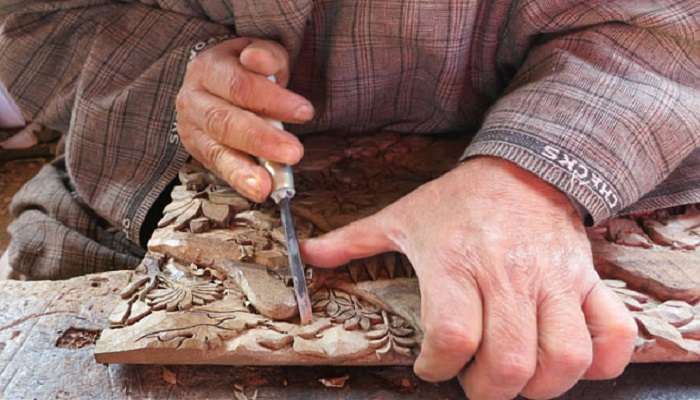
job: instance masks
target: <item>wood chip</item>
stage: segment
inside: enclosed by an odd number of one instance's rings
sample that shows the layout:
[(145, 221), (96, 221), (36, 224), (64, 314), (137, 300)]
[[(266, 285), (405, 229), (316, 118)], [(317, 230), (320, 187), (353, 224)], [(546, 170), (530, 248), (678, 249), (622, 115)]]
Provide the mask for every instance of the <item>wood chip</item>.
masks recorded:
[(346, 384), (350, 377), (348, 374), (339, 377), (323, 378), (319, 379), (319, 382), (325, 386), (325, 387), (332, 388), (341, 388), (345, 387)]
[(211, 223), (209, 219), (205, 217), (197, 217), (199, 218), (192, 219), (189, 223), (189, 228), (192, 233), (201, 233), (209, 231), (211, 228)]
[(176, 373), (169, 369), (165, 367), (163, 367), (162, 373), (162, 377), (165, 382), (171, 385), (176, 385), (177, 383), (177, 377)]
[(188, 188), (186, 189), (192, 190), (199, 191), (205, 188), (208, 183), (207, 180), (207, 174), (204, 172), (189, 172), (182, 170), (178, 174), (179, 179), (182, 184)]
[(183, 201), (181, 200), (191, 201), (195, 197), (196, 193), (192, 191), (188, 190), (183, 185), (179, 185), (174, 187), (171, 193), (171, 198), (175, 201)]
[(241, 212), (250, 209), (250, 203), (245, 198), (229, 189), (228, 191), (214, 191), (208, 193), (208, 197), (211, 202), (217, 204), (229, 205), (237, 212)]
[(230, 219), (232, 215), (231, 209), (229, 205), (223, 204), (217, 204), (207, 200), (202, 200), (202, 214), (207, 218), (215, 224), (213, 225), (220, 227), (225, 227), (229, 225)]
[(246, 395), (244, 386), (238, 384), (234, 384), (234, 396), (235, 400), (257, 400), (258, 392), (257, 388), (250, 397)]

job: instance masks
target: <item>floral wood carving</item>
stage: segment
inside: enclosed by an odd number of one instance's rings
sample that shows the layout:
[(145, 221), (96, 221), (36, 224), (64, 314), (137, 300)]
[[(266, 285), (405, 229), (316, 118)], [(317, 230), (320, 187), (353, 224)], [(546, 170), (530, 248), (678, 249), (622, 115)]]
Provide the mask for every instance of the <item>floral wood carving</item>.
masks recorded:
[[(314, 322), (307, 326), (299, 325), (287, 270), (286, 251), (277, 208), (273, 203), (252, 204), (194, 162), (183, 167), (169, 205), (148, 245), (149, 251), (110, 319), (112, 327), (103, 332), (96, 349), (97, 360), (104, 363), (187, 363), (251, 365), (407, 365), (412, 363), (421, 346), (420, 303), (417, 279), (409, 260), (403, 255), (393, 253), (356, 261), (335, 270), (308, 269), (308, 281), (313, 300)], [(700, 209), (695, 205), (617, 218), (589, 231), (596, 267), (607, 283), (632, 312), (641, 329), (634, 358), (635, 362), (700, 360)], [(300, 239), (324, 233), (371, 214), (452, 167), (461, 154), (465, 140), (383, 134), (351, 139), (320, 137), (305, 140), (306, 158), (295, 168), (298, 193), (292, 205)]]
[(613, 219), (598, 229), (605, 233), (607, 239), (617, 244), (645, 248), (651, 248), (655, 246), (661, 246), (676, 250), (696, 250), (700, 244), (700, 209), (695, 205), (688, 205), (647, 213), (636, 214), (625, 217)]
[(360, 329), (367, 332), (372, 326), (382, 322), (381, 309), (358, 299), (357, 297), (336, 289), (325, 289), (316, 293), (313, 300), (313, 311), (323, 313), (335, 322), (342, 323), (344, 328), (348, 330)]
[(605, 280), (606, 285), (612, 289), (623, 301), (639, 325), (639, 336), (637, 342), (636, 357), (638, 361), (653, 360), (661, 353), (671, 351), (692, 359), (700, 359), (700, 303), (693, 306), (683, 301), (675, 300), (660, 301), (646, 294), (627, 288), (627, 284), (620, 280)]

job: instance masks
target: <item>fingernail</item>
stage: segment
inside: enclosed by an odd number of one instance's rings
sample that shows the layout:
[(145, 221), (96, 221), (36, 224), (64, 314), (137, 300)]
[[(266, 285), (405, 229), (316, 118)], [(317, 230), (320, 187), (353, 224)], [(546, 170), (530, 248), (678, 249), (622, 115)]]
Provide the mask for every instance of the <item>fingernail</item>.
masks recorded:
[(311, 105), (307, 104), (303, 104), (296, 109), (294, 114), (294, 118), (298, 120), (308, 120), (312, 118), (313, 118), (314, 112), (313, 108)]
[(250, 177), (245, 178), (243, 182), (245, 189), (248, 193), (250, 195), (253, 197), (258, 198), (260, 194), (260, 190), (258, 180), (257, 178), (253, 176), (248, 176)]

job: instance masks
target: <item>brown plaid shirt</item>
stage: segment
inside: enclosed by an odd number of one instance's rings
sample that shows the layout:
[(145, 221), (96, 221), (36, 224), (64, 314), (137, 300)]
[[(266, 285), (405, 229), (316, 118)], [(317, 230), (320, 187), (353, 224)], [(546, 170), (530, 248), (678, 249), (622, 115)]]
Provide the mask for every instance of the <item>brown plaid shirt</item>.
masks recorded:
[(561, 189), (587, 210), (596, 222), (624, 211), (665, 207), (700, 200), (700, 0), (683, 0), (165, 0), (117, 1), (112, 0), (0, 0), (0, 77), (27, 118), (67, 132), (67, 171), (81, 199), (135, 241), (148, 210), (188, 157), (171, 128), (175, 97), (185, 71), (190, 48), (198, 41), (226, 33), (279, 40), (291, 53), (294, 67), (291, 88), (310, 99), (319, 111), (313, 123), (290, 128), (297, 133), (341, 131), (348, 134), (381, 130), (435, 134), (450, 131), (477, 132), (464, 156), (491, 155), (511, 160)]

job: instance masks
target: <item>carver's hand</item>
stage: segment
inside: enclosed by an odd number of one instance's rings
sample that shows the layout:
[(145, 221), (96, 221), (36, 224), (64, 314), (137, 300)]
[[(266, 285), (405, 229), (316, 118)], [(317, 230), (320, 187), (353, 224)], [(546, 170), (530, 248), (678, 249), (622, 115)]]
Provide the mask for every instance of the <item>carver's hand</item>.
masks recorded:
[(597, 379), (613, 378), (621, 373), (630, 360), (637, 328), (626, 308), (602, 282), (593, 268), (590, 246), (579, 216), (565, 196), (535, 176), (504, 160), (482, 157), (470, 160), (440, 178), (428, 183), (376, 214), (321, 237), (307, 241), (303, 246), (306, 262), (316, 266), (338, 266), (351, 260), (389, 251), (403, 251), (415, 267), (422, 296), (421, 317), (425, 335), (420, 355), (413, 368), (419, 376), (430, 381), (442, 381), (457, 376), (470, 399), (510, 399), (519, 394), (536, 399), (556, 397), (566, 391), (582, 378)]
[[(236, 38), (221, 43), (202, 52), (188, 65), (183, 84), (178, 94), (176, 106), (178, 131), (184, 146), (192, 156), (231, 185), (235, 189), (252, 200), (261, 202), (267, 197), (271, 189), (270, 175), (250, 156), (258, 156), (286, 164), (296, 164), (303, 157), (303, 146), (295, 136), (288, 132), (277, 129), (264, 119), (268, 117), (290, 123), (302, 123), (312, 119), (314, 112), (311, 103), (302, 97), (285, 89), (289, 79), (288, 55), (285, 49), (277, 43), (260, 39)], [(278, 85), (265, 78), (274, 74), (278, 81)]]

